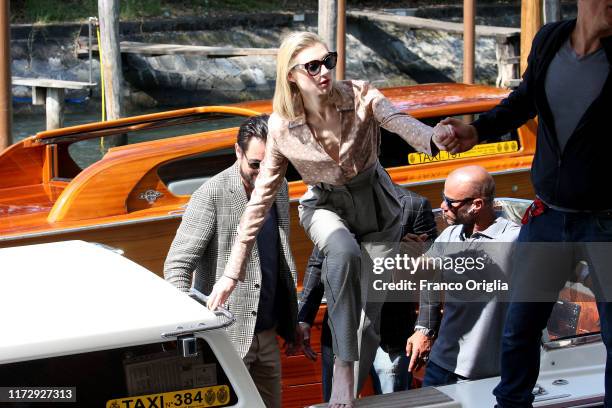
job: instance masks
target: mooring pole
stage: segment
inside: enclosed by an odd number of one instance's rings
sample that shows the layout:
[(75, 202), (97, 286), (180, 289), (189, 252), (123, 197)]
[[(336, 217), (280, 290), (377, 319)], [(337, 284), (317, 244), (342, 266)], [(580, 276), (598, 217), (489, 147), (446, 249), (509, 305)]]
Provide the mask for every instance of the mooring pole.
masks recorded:
[[(98, 0), (98, 4), (101, 44), (98, 44), (101, 58), (101, 70), (103, 70), (107, 120), (120, 119), (123, 115), (121, 89), (123, 84), (121, 57), (119, 37), (119, 0)], [(118, 136), (113, 138), (110, 143), (112, 145), (121, 145), (126, 143), (126, 136)]]
[(319, 0), (318, 5), (318, 34), (331, 51), (336, 46), (337, 42), (336, 36), (337, 36), (337, 0)]
[(0, 152), (12, 144), (12, 97), (11, 74), (10, 26), (10, 9), (9, 0), (0, 0), (0, 54), (3, 58), (0, 58)]
[(561, 18), (561, 11), (560, 0), (544, 0), (543, 20), (543, 24), (559, 21)]
[(521, 36), (520, 59), (520, 67), (521, 75), (523, 74), (527, 66), (527, 60), (530, 52), (533, 39), (538, 30), (541, 28), (542, 22), (542, 1), (530, 0), (522, 0), (521, 5)]
[(345, 80), (346, 54), (346, 0), (338, 0), (337, 33), (337, 44), (338, 60), (336, 68), (336, 80)]
[(463, 82), (467, 84), (474, 84), (474, 72), (475, 50), (475, 0), (464, 0), (463, 16), (464, 22), (464, 34), (463, 38), (464, 42), (463, 57)]

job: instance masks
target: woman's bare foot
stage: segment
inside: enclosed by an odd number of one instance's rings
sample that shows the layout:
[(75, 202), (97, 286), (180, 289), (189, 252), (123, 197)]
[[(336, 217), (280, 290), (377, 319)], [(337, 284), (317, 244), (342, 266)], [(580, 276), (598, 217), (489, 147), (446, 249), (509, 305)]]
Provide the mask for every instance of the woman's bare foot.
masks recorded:
[(336, 358), (334, 364), (333, 378), (331, 395), (328, 407), (331, 408), (354, 408), (354, 373), (353, 369), (354, 365), (353, 361), (347, 362)]

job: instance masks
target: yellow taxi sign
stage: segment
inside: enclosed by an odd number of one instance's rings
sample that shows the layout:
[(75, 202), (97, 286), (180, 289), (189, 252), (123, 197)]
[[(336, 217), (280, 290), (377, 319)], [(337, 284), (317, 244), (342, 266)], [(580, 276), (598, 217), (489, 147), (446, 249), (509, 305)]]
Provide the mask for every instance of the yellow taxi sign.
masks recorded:
[(474, 148), (463, 153), (451, 154), (445, 151), (441, 151), (438, 155), (432, 157), (424, 153), (410, 153), (408, 156), (408, 160), (409, 164), (418, 164), (453, 160), (472, 157), (493, 155), (514, 152), (518, 151), (518, 145), (517, 141), (505, 141), (503, 142), (493, 143), (476, 145)]
[(194, 408), (217, 407), (224, 406), (228, 404), (230, 400), (230, 391), (228, 385), (219, 385), (221, 386), (206, 387), (154, 394), (145, 395), (115, 399), (106, 402), (106, 408)]

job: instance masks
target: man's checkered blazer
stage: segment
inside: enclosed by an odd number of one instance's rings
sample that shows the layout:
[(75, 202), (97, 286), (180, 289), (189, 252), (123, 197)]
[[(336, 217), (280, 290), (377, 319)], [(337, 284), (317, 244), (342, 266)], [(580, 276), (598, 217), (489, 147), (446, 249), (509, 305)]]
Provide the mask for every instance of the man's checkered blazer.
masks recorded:
[[(210, 294), (214, 284), (223, 274), (234, 241), (237, 235), (237, 228), (248, 201), (239, 173), (238, 162), (234, 165), (215, 176), (201, 186), (192, 196), (188, 204), (164, 265), (164, 278), (183, 291), (188, 291), (192, 286), (206, 294)], [(277, 193), (276, 202), (280, 248), (280, 261), (278, 286), (276, 291), (277, 301), (282, 307), (278, 308), (278, 322), (277, 331), (286, 341), (294, 340), (297, 318), (296, 269), (289, 245), (289, 207), (287, 182), (285, 181)], [(262, 279), (257, 243), (255, 243), (248, 263), (244, 282), (239, 282), (225, 305), (236, 317), (236, 323), (228, 327), (227, 331), (240, 356), (244, 357), (249, 350), (253, 337), (259, 301), (261, 279)]]

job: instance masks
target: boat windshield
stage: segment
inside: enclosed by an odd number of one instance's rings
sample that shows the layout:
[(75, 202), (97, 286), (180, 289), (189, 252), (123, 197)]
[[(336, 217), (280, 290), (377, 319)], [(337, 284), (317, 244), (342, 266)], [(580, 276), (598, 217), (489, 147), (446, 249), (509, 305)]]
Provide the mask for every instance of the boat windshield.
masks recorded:
[[(125, 138), (126, 144), (132, 144), (179, 136), (189, 135), (239, 126), (245, 119), (245, 117), (231, 114), (208, 113), (191, 117), (187, 117), (150, 122), (145, 125), (138, 125), (128, 126), (118, 129), (93, 131), (88, 133), (86, 139), (74, 141), (65, 136), (62, 140), (68, 144), (67, 152), (69, 156), (81, 170), (100, 160), (106, 153), (111, 146), (109, 136), (118, 135)], [(59, 177), (70, 178), (75, 176), (70, 174), (63, 174)]]
[(545, 346), (556, 348), (573, 345), (589, 337), (593, 340), (599, 340), (600, 330), (600, 321), (594, 294), (592, 290), (592, 280), (588, 273), (588, 265), (584, 260), (576, 264), (576, 275), (579, 280), (582, 275), (583, 282), (567, 282), (561, 292), (550, 317), (542, 340)]

